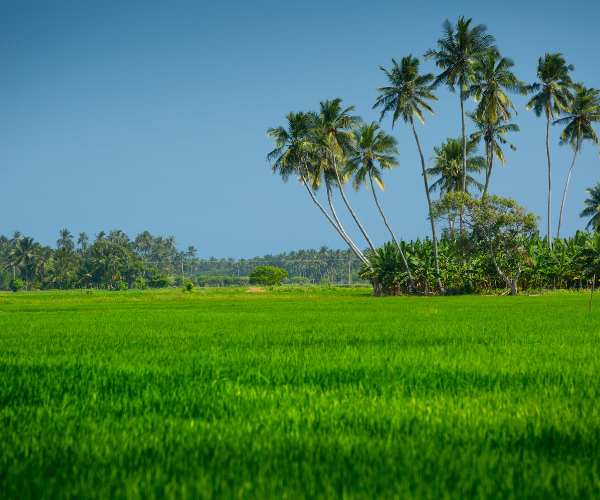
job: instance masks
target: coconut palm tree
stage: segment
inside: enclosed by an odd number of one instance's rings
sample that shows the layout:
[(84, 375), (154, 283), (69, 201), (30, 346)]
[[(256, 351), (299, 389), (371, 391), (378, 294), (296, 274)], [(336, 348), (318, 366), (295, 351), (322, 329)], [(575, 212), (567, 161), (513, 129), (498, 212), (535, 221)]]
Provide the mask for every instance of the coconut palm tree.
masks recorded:
[(567, 191), (571, 175), (578, 152), (582, 149), (584, 141), (588, 140), (598, 147), (599, 141), (597, 135), (591, 123), (600, 121), (600, 91), (593, 88), (586, 88), (581, 82), (574, 86), (575, 92), (575, 97), (571, 105), (571, 109), (569, 115), (554, 121), (553, 125), (559, 124), (566, 125), (560, 137), (560, 145), (569, 145), (574, 153), (573, 161), (568, 174), (562, 201), (557, 234), (557, 238), (560, 238), (560, 234), (564, 207)]
[(34, 239), (29, 237), (24, 237), (19, 239), (19, 244), (15, 246), (10, 255), (11, 260), (10, 264), (15, 267), (23, 266), (25, 270), (26, 286), (26, 291), (28, 287), (28, 268), (30, 263), (34, 256)]
[(60, 248), (62, 247), (72, 249), (74, 248), (73, 236), (70, 232), (70, 231), (66, 229), (62, 229), (61, 231), (60, 229), (60, 238), (56, 243), (57, 247)]
[[(492, 35), (486, 34), (487, 28), (483, 23), (470, 28), (472, 19), (465, 20), (463, 15), (458, 21), (455, 27), (448, 19), (442, 24), (443, 38), (438, 39), (436, 50), (428, 49), (424, 55), (424, 60), (434, 59), (437, 67), (443, 72), (435, 78), (434, 86), (441, 84), (447, 85), (451, 93), (455, 93), (458, 86), (461, 108), (463, 151), (463, 161), (466, 162), (466, 143), (464, 103), (469, 94), (469, 82), (475, 77), (475, 67), (477, 60), (482, 58), (488, 51), (498, 50), (494, 44), (495, 39)], [(466, 189), (466, 163), (463, 163), (463, 193)]]
[(319, 112), (313, 115), (313, 127), (311, 133), (315, 139), (314, 141), (316, 153), (320, 155), (322, 170), (324, 175), (331, 174), (332, 181), (338, 188), (345, 204), (373, 252), (375, 248), (367, 233), (349, 203), (345, 194), (344, 186), (346, 180), (342, 168), (346, 156), (351, 149), (352, 134), (351, 129), (362, 124), (362, 119), (358, 116), (350, 115), (354, 110), (354, 106), (343, 109), (341, 97), (331, 101), (327, 100), (320, 102)]
[(106, 234), (104, 231), (102, 231), (95, 235), (95, 242), (97, 242), (101, 241), (105, 238)]
[(352, 176), (353, 187), (357, 191), (363, 183), (369, 188), (366, 180), (368, 176), (375, 202), (399, 252), (408, 277), (414, 295), (417, 291), (406, 258), (390, 226), (378, 201), (375, 184), (379, 186), (381, 190), (385, 190), (385, 184), (382, 179), (382, 170), (390, 170), (400, 164), (394, 155), (399, 154), (396, 139), (382, 131), (377, 123), (373, 122), (369, 125), (365, 124), (353, 130), (352, 137), (352, 147), (345, 170), (348, 175)]
[(573, 85), (569, 72), (574, 70), (574, 65), (567, 65), (565, 60), (560, 53), (550, 54), (546, 53), (544, 58), (540, 57), (538, 61), (537, 76), (540, 82), (527, 86), (528, 92), (536, 93), (526, 105), (527, 110), (533, 109), (536, 116), (540, 117), (543, 113), (547, 119), (547, 128), (546, 143), (548, 163), (548, 180), (549, 184), (548, 205), (548, 244), (550, 249), (552, 248), (551, 227), (551, 209), (552, 193), (551, 162), (549, 144), (549, 134), (550, 122), (563, 111), (568, 111), (574, 98), (570, 90)]
[[(493, 164), (494, 157), (498, 158), (501, 164), (505, 167), (505, 158), (502, 150), (501, 145), (508, 145), (514, 152), (518, 149), (503, 137), (507, 132), (520, 132), (519, 125), (508, 123), (500, 114), (496, 121), (492, 121), (485, 116), (479, 114), (466, 112), (466, 116), (473, 121), (478, 131), (470, 135), (470, 139), (474, 144), (478, 144), (483, 138), (485, 145), (487, 166), (486, 173), (486, 180), (483, 192), (484, 196), (488, 194), (489, 185)], [(508, 120), (510, 120), (510, 114), (508, 114)]]
[(433, 239), (435, 263), (435, 267), (439, 289), (443, 293), (444, 289), (439, 276), (438, 245), (434, 219), (432, 215), (432, 204), (428, 184), (425, 163), (419, 140), (414, 124), (415, 115), (425, 126), (423, 111), (426, 111), (433, 115), (433, 110), (426, 100), (437, 101), (431, 83), (435, 79), (432, 74), (419, 75), (419, 60), (411, 55), (402, 58), (400, 65), (392, 58), (393, 67), (389, 72), (380, 66), (381, 70), (385, 73), (390, 85), (389, 87), (380, 87), (375, 90), (380, 92), (373, 109), (382, 107), (380, 122), (388, 113), (392, 113), (392, 128), (398, 118), (402, 117), (405, 123), (410, 123), (418, 148), (421, 160), (422, 172), (427, 199)]
[(271, 169), (273, 173), (278, 173), (286, 183), (291, 175), (297, 175), (306, 188), (311, 198), (340, 235), (363, 263), (368, 262), (362, 253), (347, 235), (341, 226), (334, 220), (317, 200), (314, 192), (319, 186), (321, 177), (314, 175), (312, 164), (316, 157), (314, 150), (313, 126), (314, 116), (301, 112), (296, 113), (292, 112), (286, 115), (287, 127), (280, 126), (267, 129), (267, 136), (276, 139), (276, 148), (267, 155), (267, 161), (273, 162)]
[(79, 237), (77, 241), (77, 245), (78, 243), (81, 247), (81, 250), (85, 252), (88, 246), (89, 240), (89, 239), (88, 235), (84, 232), (80, 232), (78, 235)]
[(511, 70), (515, 63), (511, 58), (501, 57), (499, 51), (494, 49), (486, 52), (477, 58), (473, 67), (474, 73), (473, 79), (467, 91), (467, 95), (474, 98), (478, 103), (475, 114), (481, 117), (485, 117), (486, 121), (494, 123), (500, 118), (506, 121), (510, 120), (509, 108), (513, 109), (516, 115), (518, 115), (516, 108), (504, 91), (504, 90), (526, 96), (527, 90), (526, 84), (518, 80)]
[[(430, 192), (435, 192), (439, 188), (441, 194), (451, 192), (462, 191), (462, 184), (464, 177), (462, 170), (463, 164), (466, 164), (468, 173), (480, 173), (487, 168), (486, 158), (479, 156), (475, 156), (477, 149), (477, 144), (473, 141), (467, 142), (467, 155), (466, 162), (463, 161), (462, 138), (449, 138), (439, 147), (434, 147), (434, 156), (429, 159), (434, 161), (434, 166), (427, 169), (426, 173), (428, 177), (440, 176), (429, 188)], [(467, 174), (466, 188), (474, 187), (480, 191), (483, 189), (483, 185)]]
[(20, 241), (22, 238), (22, 233), (19, 231), (14, 231), (11, 239), (10, 242), (13, 245), (18, 245)]
[(587, 206), (580, 214), (580, 218), (591, 217), (586, 227), (588, 229), (591, 225), (595, 231), (600, 231), (600, 182), (597, 182), (596, 187), (586, 189), (586, 191), (590, 197), (585, 200), (583, 204)]

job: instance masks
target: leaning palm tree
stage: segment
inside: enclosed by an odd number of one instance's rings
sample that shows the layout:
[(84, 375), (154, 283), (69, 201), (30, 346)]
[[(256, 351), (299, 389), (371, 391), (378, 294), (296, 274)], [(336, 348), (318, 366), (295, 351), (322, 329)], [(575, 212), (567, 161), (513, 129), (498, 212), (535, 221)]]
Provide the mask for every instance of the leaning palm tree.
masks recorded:
[(314, 191), (319, 187), (320, 176), (315, 176), (312, 168), (315, 157), (314, 152), (313, 124), (314, 116), (301, 112), (295, 113), (291, 112), (286, 116), (287, 122), (287, 127), (280, 126), (267, 129), (267, 136), (276, 139), (276, 148), (267, 155), (267, 161), (273, 162), (271, 169), (273, 173), (278, 173), (286, 183), (292, 175), (297, 176), (306, 188), (311, 198), (332, 225), (357, 256), (364, 263), (368, 262), (362, 253), (347, 235), (341, 226), (333, 219), (316, 198)]
[(385, 185), (382, 179), (382, 170), (389, 170), (400, 165), (394, 155), (399, 154), (396, 139), (382, 131), (377, 123), (373, 122), (369, 125), (365, 124), (353, 130), (352, 139), (352, 149), (345, 170), (347, 174), (353, 177), (352, 185), (357, 192), (363, 182), (369, 189), (366, 180), (368, 176), (375, 202), (399, 252), (405, 268), (413, 294), (417, 293), (410, 269), (406, 260), (404, 253), (388, 223), (377, 197), (375, 183), (384, 191)]
[(59, 248), (63, 247), (71, 249), (75, 248), (74, 247), (73, 236), (68, 229), (64, 229), (60, 230), (60, 238), (56, 243), (57, 247)]
[(331, 101), (327, 100), (320, 102), (319, 112), (313, 115), (313, 127), (311, 133), (314, 137), (315, 151), (319, 156), (324, 174), (332, 174), (333, 182), (338, 188), (344, 202), (357, 225), (374, 253), (375, 248), (366, 231), (350, 205), (345, 194), (344, 186), (346, 180), (340, 167), (345, 160), (348, 153), (351, 149), (352, 128), (360, 125), (362, 121), (361, 117), (350, 115), (354, 110), (354, 106), (343, 109), (341, 97)]
[[(466, 161), (466, 143), (464, 102), (468, 97), (469, 83), (475, 75), (475, 67), (476, 61), (484, 56), (486, 52), (498, 49), (492, 44), (496, 41), (492, 35), (486, 34), (487, 28), (484, 24), (480, 24), (470, 29), (471, 19), (465, 20), (463, 15), (458, 21), (455, 27), (448, 19), (442, 24), (443, 38), (437, 40), (437, 50), (428, 49), (424, 55), (424, 60), (434, 59), (437, 67), (444, 71), (435, 79), (434, 86), (441, 84), (447, 85), (451, 93), (455, 93), (458, 87), (461, 106), (463, 149), (463, 160)], [(463, 172), (464, 176), (462, 190), (466, 190), (466, 164), (463, 164)]]
[(586, 88), (581, 82), (575, 85), (576, 96), (571, 105), (571, 109), (569, 115), (555, 121), (552, 125), (561, 124), (567, 124), (561, 135), (560, 145), (569, 145), (574, 153), (573, 161), (568, 174), (562, 201), (557, 234), (557, 238), (560, 238), (560, 234), (565, 201), (571, 175), (578, 152), (582, 149), (584, 141), (587, 140), (598, 146), (599, 142), (597, 135), (591, 123), (600, 121), (600, 91), (593, 88)]
[(389, 72), (380, 66), (381, 70), (385, 73), (390, 85), (389, 87), (380, 87), (375, 90), (380, 92), (373, 109), (382, 106), (379, 122), (389, 113), (393, 113), (392, 128), (398, 118), (402, 117), (405, 123), (410, 123), (417, 145), (421, 159), (422, 171), (432, 231), (436, 272), (438, 285), (441, 293), (445, 292), (439, 276), (438, 246), (434, 218), (432, 214), (432, 204), (428, 184), (424, 158), (414, 123), (415, 116), (425, 125), (423, 110), (433, 115), (434, 111), (429, 104), (424, 101), (429, 100), (437, 101), (431, 83), (434, 79), (433, 74), (419, 75), (419, 60), (411, 55), (402, 58), (400, 65), (392, 58), (393, 66)]
[(591, 217), (586, 227), (588, 229), (591, 225), (595, 231), (600, 231), (600, 182), (597, 182), (596, 187), (586, 189), (586, 191), (590, 197), (585, 200), (583, 204), (587, 206), (580, 214), (580, 218)]
[(548, 205), (548, 246), (552, 249), (551, 226), (551, 203), (552, 195), (551, 162), (549, 144), (549, 132), (550, 122), (562, 112), (569, 110), (574, 97), (570, 90), (573, 85), (569, 72), (575, 70), (573, 65), (567, 65), (565, 60), (560, 53), (550, 54), (546, 53), (544, 58), (540, 57), (538, 61), (537, 74), (540, 83), (535, 83), (527, 87), (529, 92), (537, 92), (526, 105), (527, 110), (533, 109), (536, 116), (540, 117), (543, 113), (547, 119), (547, 128), (546, 143), (548, 163), (548, 180), (549, 184)]
[(464, 177), (462, 170), (464, 163), (467, 167), (466, 186), (467, 192), (470, 187), (474, 187), (480, 191), (483, 189), (483, 185), (473, 178), (469, 173), (480, 173), (487, 168), (487, 163), (485, 158), (481, 156), (476, 156), (477, 146), (475, 141), (469, 141), (467, 144), (467, 157), (465, 162), (463, 158), (462, 143), (462, 138), (449, 138), (439, 147), (434, 147), (434, 156), (429, 159), (434, 161), (434, 166), (427, 169), (426, 173), (428, 177), (440, 176), (429, 188), (430, 192), (434, 192), (439, 188), (441, 194), (452, 192), (462, 191), (462, 184)]
[[(470, 135), (471, 140), (474, 144), (478, 144), (483, 138), (485, 144), (486, 158), (487, 165), (486, 174), (486, 180), (483, 192), (484, 196), (488, 194), (489, 185), (493, 164), (494, 157), (498, 158), (501, 164), (505, 167), (505, 158), (502, 150), (501, 145), (508, 145), (514, 152), (518, 149), (503, 137), (509, 132), (519, 132), (520, 129), (518, 125), (506, 122), (501, 115), (493, 122), (486, 117), (478, 114), (466, 112), (466, 114), (473, 122), (478, 129), (478, 131)], [(508, 114), (508, 120), (510, 120), (510, 114)]]

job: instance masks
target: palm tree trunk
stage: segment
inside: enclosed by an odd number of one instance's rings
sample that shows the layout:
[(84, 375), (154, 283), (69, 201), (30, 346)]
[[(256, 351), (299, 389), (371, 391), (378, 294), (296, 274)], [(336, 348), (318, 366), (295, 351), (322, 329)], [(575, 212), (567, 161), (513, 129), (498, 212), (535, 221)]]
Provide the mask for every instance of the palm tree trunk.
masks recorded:
[(577, 141), (577, 146), (575, 152), (573, 161), (570, 169), (568, 175), (564, 192), (561, 207), (558, 229), (557, 234), (557, 238), (560, 238), (560, 234), (563, 214), (564, 206), (569, 183), (570, 182), (570, 178), (578, 151), (579, 147), (579, 137)]
[(367, 242), (371, 248), (374, 254), (375, 252), (375, 247), (369, 238), (369, 236), (360, 222), (354, 211), (348, 202), (346, 198), (340, 177), (335, 160), (333, 162), (333, 166), (338, 183), (338, 186), (343, 199), (354, 220), (360, 229)]
[(462, 192), (466, 192), (466, 138), (465, 125), (464, 106), (464, 102), (462, 98), (462, 93), (460, 94), (461, 110), (462, 128), (463, 150), (463, 169)]
[(349, 246), (363, 263), (368, 264), (368, 260), (364, 256), (355, 246), (342, 230), (335, 223), (317, 200), (309, 185), (307, 180), (304, 175), (302, 169), (299, 169), (302, 177), (303, 182), (316, 205), (320, 208), (323, 213)]
[(345, 231), (341, 223), (333, 206), (332, 200), (332, 196), (331, 187), (328, 181), (326, 181), (326, 186), (328, 201), (333, 216), (337, 224), (339, 229), (346, 239), (350, 247), (355, 253), (357, 252), (362, 253), (351, 240)]
[[(437, 239), (434, 219), (432, 213), (432, 204), (428, 186), (427, 177), (424, 159), (417, 133), (414, 124), (413, 119), (411, 114), (411, 124), (418, 148), (422, 165), (422, 171), (428, 204), (429, 217), (431, 222), (434, 250), (435, 264), (435, 268), (437, 276), (437, 281), (440, 293), (446, 293), (440, 279), (439, 274), (438, 248), (437, 243)], [(462, 107), (462, 100), (461, 105)]]
[(486, 174), (486, 183), (484, 189), (484, 195), (488, 194), (489, 183), (491, 175), (493, 160), (493, 152), (491, 144), (488, 144), (486, 140), (486, 152), (488, 167)]
[(549, 184), (548, 205), (548, 244), (550, 249), (552, 249), (551, 226), (551, 198), (552, 192), (551, 169), (551, 164), (549, 144), (549, 135), (550, 117), (548, 114), (547, 121), (547, 133), (546, 142), (548, 162), (548, 180)]
[(375, 201), (386, 226), (388, 229), (398, 249), (400, 254), (407, 273), (411, 289), (413, 294), (415, 295), (417, 294), (417, 290), (413, 280), (412, 275), (404, 254), (392, 230), (389, 225), (385, 216), (381, 208), (376, 195), (376, 191), (371, 172), (369, 169), (369, 175), (371, 183), (373, 193)]

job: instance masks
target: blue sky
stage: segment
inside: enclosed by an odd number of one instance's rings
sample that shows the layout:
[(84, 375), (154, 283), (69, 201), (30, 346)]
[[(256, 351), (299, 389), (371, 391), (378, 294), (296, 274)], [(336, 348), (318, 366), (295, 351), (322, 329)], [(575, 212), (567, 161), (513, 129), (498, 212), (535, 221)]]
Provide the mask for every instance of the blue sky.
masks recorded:
[[(576, 68), (572, 79), (600, 88), (598, 5), (593, 1), (551, 2), (463, 2), (419, 1), (242, 2), (66, 1), (58, 2), (3, 2), (0, 6), (0, 110), (0, 164), (3, 188), (0, 198), (0, 234), (11, 235), (14, 229), (54, 247), (60, 229), (90, 234), (121, 228), (132, 238), (146, 229), (155, 235), (175, 235), (181, 249), (194, 244), (200, 257), (245, 257), (322, 246), (344, 249), (344, 244), (296, 180), (285, 184), (271, 173), (264, 156), (275, 146), (265, 130), (283, 123), (288, 111), (315, 110), (321, 100), (340, 97), (368, 122), (380, 118), (371, 108), (377, 95), (374, 89), (386, 83), (379, 68), (411, 53), (419, 57), (440, 38), (442, 21), (464, 15), (487, 25), (503, 55), (514, 58), (519, 79), (533, 83), (538, 58), (547, 52), (561, 52)], [(514, 96), (521, 132), (510, 138), (519, 151), (506, 153), (506, 170), (495, 162), (490, 191), (513, 198), (541, 216), (540, 227), (545, 234), (547, 202), (547, 167), (544, 120), (525, 110), (526, 97)], [(379, 198), (396, 235), (408, 240), (429, 235), (426, 204), (418, 154), (410, 128), (399, 122), (391, 131), (391, 119), (383, 119), (382, 128), (399, 138), (400, 167), (385, 176), (389, 188)], [(579, 216), (588, 188), (600, 180), (598, 148), (587, 144), (577, 159), (567, 197), (562, 235), (571, 235), (586, 224)], [(417, 125), (426, 159), (445, 138), (460, 136), (460, 105), (458, 97), (439, 87), (435, 112), (425, 127)], [(553, 171), (553, 234), (557, 227), (561, 199), (573, 152), (558, 145), (559, 127), (550, 127)], [(377, 246), (390, 239), (369, 192), (364, 189), (348, 198)], [(344, 225), (359, 246), (366, 246), (337, 196), (336, 205)], [(438, 72), (433, 62), (422, 63), (422, 72)]]

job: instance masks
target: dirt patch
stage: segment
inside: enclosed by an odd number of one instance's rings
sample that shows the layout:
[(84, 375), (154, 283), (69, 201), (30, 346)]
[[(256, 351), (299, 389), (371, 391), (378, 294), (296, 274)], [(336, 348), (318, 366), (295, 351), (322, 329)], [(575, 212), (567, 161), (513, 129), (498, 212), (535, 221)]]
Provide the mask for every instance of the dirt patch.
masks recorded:
[(245, 292), (248, 293), (266, 293), (267, 291), (262, 289), (254, 288), (250, 288)]

